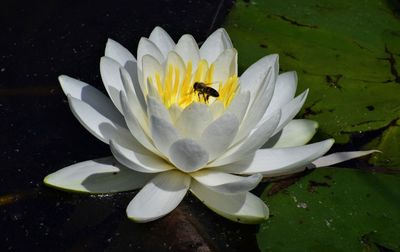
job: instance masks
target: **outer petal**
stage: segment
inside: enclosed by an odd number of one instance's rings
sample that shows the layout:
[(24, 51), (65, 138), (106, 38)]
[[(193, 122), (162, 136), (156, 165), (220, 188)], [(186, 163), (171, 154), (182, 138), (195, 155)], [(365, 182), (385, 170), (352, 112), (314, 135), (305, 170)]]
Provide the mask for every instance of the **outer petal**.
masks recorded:
[(193, 71), (197, 70), (197, 65), (200, 59), (200, 55), (198, 46), (194, 38), (190, 35), (186, 34), (181, 37), (178, 42), (174, 50), (179, 54), (185, 63), (191, 61), (193, 65)]
[(252, 65), (241, 75), (240, 80), (242, 90), (249, 90), (251, 94), (251, 104), (253, 101), (254, 97), (256, 97), (261, 86), (265, 85), (264, 80), (267, 70), (268, 72), (271, 67), (273, 75), (271, 81), (275, 82), (278, 75), (279, 68), (279, 64), (278, 60), (279, 58), (277, 54), (272, 54), (262, 58)]
[[(125, 139), (125, 141), (134, 141), (125, 124), (126, 122), (114, 121), (115, 118), (106, 114), (102, 114), (102, 111), (93, 107), (88, 104), (69, 95), (68, 97), (69, 103), (71, 110), (75, 116), (86, 129), (100, 140), (108, 144), (109, 139)], [(99, 99), (98, 102), (102, 102)]]
[(132, 134), (136, 139), (140, 143), (147, 149), (154, 153), (159, 155), (160, 153), (155, 147), (151, 139), (147, 136), (145, 132), (141, 126), (135, 115), (131, 110), (131, 109), (128, 104), (127, 100), (124, 94), (121, 91), (120, 96), (121, 102), (127, 125), (129, 129)]
[(295, 71), (291, 71), (293, 72), (286, 72), (278, 76), (275, 87), (274, 94), (269, 105), (267, 110), (264, 116), (266, 116), (278, 109), (279, 109), (288, 103), (294, 98), (297, 86), (297, 75)]
[(239, 126), (239, 122), (235, 115), (232, 114), (228, 112), (213, 122), (205, 129), (200, 138), (199, 143), (210, 153), (209, 159), (212, 160), (216, 158), (222, 154), (228, 147), (232, 142), (238, 130)]
[(120, 92), (127, 98), (126, 105), (133, 114), (134, 114), (143, 130), (149, 136), (149, 128), (147, 116), (147, 106), (144, 97), (138, 82), (133, 82), (125, 68), (124, 70), (121, 66), (120, 70), (121, 78), (124, 86), (125, 92)]
[(250, 193), (249, 192), (236, 194), (225, 194), (216, 192), (204, 186), (197, 182), (193, 181), (191, 187), (191, 192), (198, 198), (208, 207), (215, 212), (220, 215), (231, 220), (243, 223), (250, 224), (254, 224), (259, 223), (267, 219), (269, 215), (269, 211), (268, 208), (261, 199)]
[(282, 115), (279, 124), (275, 130), (274, 134), (275, 134), (282, 130), (297, 114), (300, 110), (301, 108), (304, 104), (308, 94), (308, 89), (302, 93), (292, 100), (281, 109)]
[(106, 46), (105, 52), (105, 56), (109, 57), (117, 62), (128, 71), (132, 78), (136, 76), (137, 72), (137, 65), (135, 57), (132, 55), (130, 51), (117, 42), (111, 39), (108, 39)]
[(245, 174), (261, 173), (265, 176), (279, 176), (294, 173), (304, 169), (306, 165), (325, 154), (330, 149), (334, 142), (333, 138), (324, 141), (299, 147), (295, 147), (278, 149), (261, 149), (257, 151), (251, 161), (247, 163), (242, 162), (242, 166), (228, 165), (214, 168), (223, 171), (228, 171), (232, 173)]
[(111, 99), (120, 112), (122, 113), (122, 108), (119, 99), (119, 92), (124, 89), (120, 74), (120, 70), (119, 70), (121, 65), (116, 61), (112, 59), (105, 56), (101, 58), (100, 63), (100, 72), (103, 83)]
[(123, 164), (129, 168), (138, 172), (149, 173), (157, 173), (162, 172), (173, 169), (175, 168), (164, 160), (157, 156), (151, 153), (143, 153), (137, 152), (133, 149), (129, 149), (120, 145), (114, 141), (110, 141), (110, 149), (114, 156), (119, 162)]
[(314, 161), (309, 166), (309, 168), (322, 167), (324, 167), (343, 162), (352, 159), (360, 157), (371, 154), (377, 152), (381, 152), (378, 150), (370, 150), (368, 151), (361, 151), (343, 152), (339, 152), (335, 153), (325, 156), (321, 157)]
[(65, 94), (82, 101), (86, 103), (99, 113), (107, 118), (111, 121), (118, 125), (125, 126), (124, 120), (122, 116), (108, 97), (107, 97), (101, 92), (92, 86), (88, 84), (65, 75), (61, 75), (58, 79)]
[(191, 139), (180, 139), (171, 145), (169, 150), (169, 154), (170, 160), (176, 167), (184, 172), (192, 172), (197, 170), (205, 166), (209, 159), (209, 155), (207, 151), (200, 145), (195, 141)]
[(245, 139), (241, 142), (234, 146), (230, 149), (223, 155), (219, 158), (213, 162), (208, 165), (212, 167), (215, 166), (219, 166), (227, 164), (232, 163), (245, 157), (253, 153), (263, 145), (267, 141), (274, 131), (279, 122), (281, 115), (279, 111), (266, 120), (256, 129), (251, 133), (249, 137)]
[(305, 119), (296, 119), (291, 121), (277, 134), (273, 137), (266, 143), (264, 144), (262, 148), (279, 148), (292, 147), (304, 145), (310, 141), (316, 132), (318, 127), (318, 123), (314, 121)]
[(190, 184), (190, 177), (178, 171), (175, 170), (162, 173), (158, 175), (145, 186), (135, 197), (129, 204), (127, 208), (127, 214), (130, 219), (139, 222), (146, 222), (161, 218), (176, 208), (186, 194)]
[(227, 173), (212, 170), (208, 169), (203, 169), (205, 170), (198, 171), (190, 174), (194, 179), (203, 185), (208, 187), (208, 188), (221, 193), (234, 194), (238, 193), (247, 192), (253, 189), (258, 185), (262, 178), (262, 174), (255, 174), (247, 177), (234, 175)]
[[(261, 85), (257, 93), (253, 99), (253, 102), (249, 108), (243, 120), (242, 124), (234, 143), (236, 143), (240, 141), (250, 133), (250, 131), (254, 129), (264, 115), (273, 94), (275, 83), (274, 79), (275, 73), (273, 68), (271, 68), (266, 72)], [(250, 103), (252, 99), (250, 96)]]
[(135, 172), (121, 165), (112, 157), (108, 157), (99, 159), (80, 162), (64, 168), (45, 177), (44, 182), (47, 185), (61, 189), (81, 192), (94, 193), (105, 193), (118, 192), (132, 190), (143, 187), (152, 177), (152, 175)]
[(214, 62), (216, 59), (225, 49), (232, 48), (232, 43), (228, 35), (225, 30), (226, 29), (220, 28), (210, 35), (202, 45), (200, 49), (200, 54), (201, 58), (207, 60), (207, 62)]
[(165, 59), (167, 56), (169, 51), (170, 51), (175, 47), (175, 43), (169, 35), (165, 30), (158, 26), (156, 26), (151, 33), (149, 37), (149, 40), (153, 42), (158, 48), (164, 57)]
[(194, 102), (184, 109), (177, 120), (175, 124), (182, 136), (190, 137), (191, 138), (196, 139), (200, 138), (201, 135), (204, 130), (213, 120), (213, 116), (210, 109), (207, 105), (202, 103)]

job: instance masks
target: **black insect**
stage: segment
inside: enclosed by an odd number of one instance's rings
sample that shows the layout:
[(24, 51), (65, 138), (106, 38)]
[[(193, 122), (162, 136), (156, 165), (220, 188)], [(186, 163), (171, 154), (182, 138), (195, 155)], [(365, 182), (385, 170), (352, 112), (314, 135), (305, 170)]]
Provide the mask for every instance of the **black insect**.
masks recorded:
[(200, 101), (200, 95), (202, 95), (205, 102), (208, 102), (209, 97), (219, 97), (219, 95), (218, 91), (213, 88), (208, 86), (209, 85), (212, 83), (208, 84), (201, 82), (195, 82), (193, 86), (193, 88), (194, 92), (198, 92), (197, 93)]

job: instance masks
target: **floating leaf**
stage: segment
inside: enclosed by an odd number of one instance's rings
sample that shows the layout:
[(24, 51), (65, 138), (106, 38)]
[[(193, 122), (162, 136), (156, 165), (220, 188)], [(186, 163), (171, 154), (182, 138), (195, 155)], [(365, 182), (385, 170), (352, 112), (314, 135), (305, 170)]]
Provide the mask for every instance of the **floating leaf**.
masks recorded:
[(262, 224), (257, 238), (262, 251), (379, 251), (378, 248), (386, 248), (396, 251), (400, 251), (400, 200), (400, 176), (374, 173), (340, 168), (335, 169), (327, 168), (316, 170), (302, 178), (293, 185), (275, 194), (271, 195), (279, 182), (274, 183), (267, 188), (262, 197), (268, 204), (272, 215), (266, 223)]
[(269, 53), (280, 53), (281, 71), (296, 70), (299, 75), (299, 92), (310, 87), (310, 94), (303, 111), (304, 117), (318, 121), (322, 132), (334, 137), (339, 144), (347, 142), (351, 133), (368, 131), (386, 127), (393, 120), (400, 117), (400, 78), (399, 74), (400, 46), (400, 21), (391, 3), (396, 4), (396, 1), (371, 0), (364, 2), (343, 0), (332, 2), (323, 2), (316, 0), (305, 0), (300, 3), (295, 0), (284, 1), (273, 0), (269, 1), (255, 1), (237, 2), (226, 23), (226, 27), (240, 55), (240, 69), (244, 69), (257, 59)]
[(382, 153), (376, 154), (370, 159), (370, 163), (378, 167), (388, 167), (400, 169), (400, 120), (396, 120), (398, 121), (386, 129), (384, 133), (380, 136), (372, 141), (369, 145), (370, 147), (374, 147), (382, 151)]

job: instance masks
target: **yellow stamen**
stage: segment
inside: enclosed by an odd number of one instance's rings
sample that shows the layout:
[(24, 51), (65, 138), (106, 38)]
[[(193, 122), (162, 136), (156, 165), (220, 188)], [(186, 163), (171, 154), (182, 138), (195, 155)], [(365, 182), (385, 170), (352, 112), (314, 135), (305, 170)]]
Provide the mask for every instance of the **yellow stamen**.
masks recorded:
[[(231, 103), (238, 89), (238, 77), (235, 75), (230, 77), (223, 83), (220, 81), (214, 79), (215, 66), (214, 64), (208, 65), (207, 61), (203, 59), (198, 62), (197, 68), (193, 70), (192, 62), (187, 62), (186, 69), (182, 69), (178, 66), (173, 64), (168, 65), (165, 70), (164, 79), (161, 79), (162, 73), (157, 72), (152, 76), (148, 78), (149, 85), (156, 85), (160, 99), (165, 105), (168, 108), (174, 104), (176, 104), (183, 109), (194, 102), (200, 102), (208, 104), (212, 103), (215, 100), (219, 100), (226, 108)], [(194, 90), (193, 85), (197, 82), (201, 82), (209, 88), (213, 88), (219, 93), (219, 97), (214, 99), (212, 95), (208, 101), (203, 98), (209, 94), (203, 95), (202, 90)], [(217, 82), (218, 84), (218, 88), (215, 87)], [(215, 83), (214, 87), (210, 85)]]

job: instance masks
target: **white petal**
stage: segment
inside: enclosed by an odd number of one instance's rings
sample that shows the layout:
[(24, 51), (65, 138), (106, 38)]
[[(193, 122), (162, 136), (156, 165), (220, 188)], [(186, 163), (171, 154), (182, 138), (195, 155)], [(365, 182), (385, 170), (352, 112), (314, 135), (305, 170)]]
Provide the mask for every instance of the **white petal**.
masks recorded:
[(239, 126), (239, 122), (235, 115), (231, 114), (232, 113), (227, 112), (220, 117), (209, 125), (204, 131), (201, 136), (199, 142), (209, 153), (209, 159), (212, 160), (216, 158), (222, 154), (228, 147), (232, 142), (238, 130)]
[(236, 193), (247, 192), (253, 189), (258, 185), (262, 178), (262, 174), (256, 174), (249, 176), (240, 176), (222, 172), (210, 170), (211, 169), (204, 169), (190, 174), (194, 179), (203, 185), (208, 187), (208, 188), (221, 193), (234, 194)]
[(282, 130), (297, 114), (305, 103), (308, 93), (308, 89), (302, 93), (292, 100), (289, 103), (282, 107), (282, 111), (281, 109), (282, 115), (279, 124), (275, 130), (274, 134), (275, 134)]
[(113, 141), (110, 141), (110, 149), (114, 156), (119, 162), (123, 164), (129, 168), (138, 172), (149, 173), (157, 173), (162, 172), (173, 169), (175, 168), (169, 164), (164, 160), (157, 156), (151, 153), (147, 153), (143, 154), (144, 153), (137, 152), (133, 149), (129, 149), (124, 147)]
[(119, 99), (119, 92), (124, 89), (120, 74), (120, 70), (119, 70), (121, 66), (119, 63), (112, 59), (105, 56), (104, 55), (101, 59), (100, 64), (100, 72), (103, 83), (111, 99), (120, 112), (122, 113), (122, 108)]
[(126, 122), (129, 129), (132, 134), (136, 139), (140, 143), (147, 149), (154, 153), (159, 155), (160, 154), (158, 150), (155, 147), (152, 141), (144, 131), (140, 124), (135, 115), (131, 110), (131, 108), (128, 104), (125, 96), (121, 91), (120, 96), (121, 102)]
[(180, 139), (171, 145), (169, 152), (170, 161), (179, 169), (185, 172), (192, 172), (197, 170), (205, 166), (209, 159), (209, 155), (207, 151), (200, 145), (195, 141), (191, 139)]
[(92, 107), (99, 113), (103, 115), (108, 118), (115, 123), (123, 126), (125, 125), (124, 120), (122, 116), (108, 97), (107, 97), (101, 92), (92, 86), (88, 84), (70, 77), (62, 75), (58, 78), (64, 92), (67, 96), (69, 95), (88, 104)]
[(205, 104), (196, 102), (193, 102), (183, 110), (176, 122), (176, 126), (182, 136), (191, 137), (189, 138), (198, 139), (206, 127), (210, 124), (213, 119), (213, 116), (211, 112), (209, 107)]
[[(122, 67), (120, 69), (120, 73), (125, 93), (126, 93), (128, 100), (129, 104), (134, 108), (135, 113), (146, 114), (147, 108), (146, 102), (144, 96), (143, 90), (140, 83), (138, 79), (137, 72), (133, 74), (128, 73), (126, 69)], [(141, 106), (142, 111), (138, 111)], [(135, 69), (137, 69), (137, 67), (135, 64)], [(140, 107), (138, 105), (139, 103)]]
[(257, 95), (260, 88), (260, 86), (264, 85), (264, 80), (267, 72), (271, 68), (273, 77), (271, 81), (275, 82), (278, 75), (279, 67), (279, 61), (278, 63), (279, 58), (277, 54), (274, 54), (263, 57), (252, 65), (241, 75), (240, 80), (241, 87), (242, 91), (249, 90), (251, 94), (251, 105), (253, 100)]
[(179, 54), (185, 63), (191, 61), (193, 66), (193, 71), (197, 70), (197, 65), (200, 58), (200, 55), (198, 46), (194, 38), (190, 35), (186, 34), (181, 37), (178, 42), (174, 50)]
[(228, 34), (224, 28), (221, 28), (216, 31), (221, 30), (223, 43), (225, 44), (225, 48), (233, 48), (233, 45), (231, 40)]
[[(226, 49), (216, 60), (214, 63), (215, 65), (215, 70), (213, 78), (213, 82), (218, 82), (225, 83), (228, 79), (230, 76), (237, 75), (237, 53), (236, 49), (232, 48), (228, 49)], [(217, 88), (219, 84), (215, 86)]]
[(339, 152), (335, 153), (325, 156), (321, 157), (314, 161), (309, 166), (309, 168), (322, 167), (324, 167), (343, 162), (352, 159), (368, 155), (377, 152), (381, 152), (378, 150), (371, 150), (367, 151), (361, 151), (343, 152)]
[(155, 58), (160, 64), (164, 62), (165, 59), (163, 55), (160, 50), (155, 43), (146, 38), (142, 37), (139, 42), (137, 52), (137, 59), (138, 71), (142, 71), (142, 60), (145, 55), (149, 55)]
[(142, 59), (142, 64), (143, 68), (142, 72), (143, 76), (143, 81), (141, 82), (141, 86), (143, 93), (147, 95), (147, 89), (146, 91), (147, 85), (147, 81), (148, 83), (149, 78), (153, 81), (149, 82), (156, 86), (156, 83), (155, 74), (158, 73), (160, 77), (161, 83), (164, 78), (164, 71), (161, 65), (153, 56), (149, 55), (144, 55)]
[(147, 96), (148, 116), (155, 116), (164, 120), (170, 123), (172, 123), (172, 121), (168, 111), (164, 105), (157, 98), (149, 96)]
[(132, 77), (135, 77), (137, 73), (137, 66), (136, 60), (132, 53), (120, 44), (112, 39), (108, 39), (106, 46), (105, 52), (105, 56), (106, 56), (114, 60), (127, 70)]
[[(100, 140), (108, 144), (109, 140), (114, 138), (121, 139), (133, 140), (131, 135), (124, 121), (114, 119), (119, 117), (114, 114), (109, 114), (103, 113), (105, 110), (101, 110), (102, 106), (101, 102), (105, 101), (100, 99), (96, 100), (98, 106), (96, 108), (91, 106), (88, 104), (69, 95), (68, 99), (71, 110), (75, 116), (86, 129)], [(104, 106), (109, 105), (106, 102)]]
[[(221, 101), (217, 100), (216, 100), (210, 105), (210, 109), (213, 115), (214, 120), (215, 119), (219, 117), (223, 114), (225, 110), (224, 105)], [(229, 112), (233, 113), (235, 112), (231, 111)]]
[(44, 182), (47, 185), (61, 189), (81, 192), (94, 193), (108, 193), (132, 190), (143, 187), (152, 177), (152, 175), (135, 172), (118, 163), (112, 156), (104, 158), (77, 163), (59, 170), (45, 177)]
[(176, 208), (185, 196), (190, 184), (190, 177), (178, 171), (174, 170), (174, 171), (163, 172), (150, 181), (134, 198), (129, 204), (126, 211), (129, 218), (137, 222), (146, 222), (161, 218)]
[(163, 29), (158, 26), (154, 28), (149, 37), (149, 40), (153, 42), (158, 48), (166, 59), (167, 56), (169, 51), (170, 51), (175, 47), (175, 43), (174, 42), (167, 32)]
[(300, 146), (305, 144), (309, 142), (315, 134), (318, 127), (318, 123), (314, 121), (305, 119), (294, 119), (287, 124), (280, 132), (272, 137), (268, 142), (264, 144), (262, 148), (280, 148)]
[(207, 62), (214, 62), (216, 59), (225, 49), (232, 48), (232, 44), (229, 37), (226, 32), (223, 28), (220, 28), (210, 35), (202, 45), (200, 49), (200, 54), (201, 58), (207, 60)]
[(252, 129), (254, 129), (264, 115), (273, 94), (275, 82), (274, 81), (274, 69), (270, 68), (267, 72), (257, 93), (253, 99), (253, 103), (251, 105), (252, 97), (250, 97), (250, 104), (249, 108), (246, 113), (234, 143), (236, 143), (240, 141), (248, 135)]
[(147, 82), (147, 95), (161, 102), (161, 98), (157, 88), (155, 85), (148, 81)]
[(235, 162), (253, 153), (263, 145), (270, 137), (274, 131), (279, 122), (281, 115), (279, 111), (266, 120), (256, 129), (245, 139), (230, 149), (223, 155), (219, 158), (213, 162), (209, 164), (210, 167), (219, 166)]
[(178, 105), (176, 104), (172, 104), (169, 109), (169, 112), (172, 122), (175, 124), (177, 120), (180, 116), (182, 112), (182, 108)]
[(158, 149), (161, 152), (166, 156), (168, 156), (170, 146), (176, 141), (178, 140), (180, 136), (174, 126), (169, 122), (161, 118), (152, 115), (150, 119), (152, 138), (155, 145)]
[(248, 91), (243, 91), (245, 92), (241, 92), (235, 96), (233, 100), (227, 109), (227, 111), (228, 111), (232, 113), (238, 118), (239, 122), (243, 122), (242, 121), (247, 110), (249, 105), (250, 97), (250, 92)]
[(288, 103), (294, 98), (297, 86), (297, 75), (295, 71), (291, 71), (293, 72), (286, 72), (278, 76), (275, 87), (274, 94), (268, 107), (267, 111), (265, 115), (267, 115), (282, 107)]
[(178, 70), (179, 72), (179, 81), (180, 83), (183, 81), (186, 70), (185, 64), (183, 60), (175, 51), (171, 51), (170, 53), (169, 51), (167, 58), (167, 62), (165, 65), (165, 73), (167, 73), (170, 66), (173, 66), (174, 70)]
[(204, 186), (197, 182), (193, 181), (191, 185), (191, 192), (198, 198), (208, 207), (215, 212), (220, 215), (231, 220), (243, 223), (254, 224), (259, 223), (267, 219), (269, 215), (269, 211), (268, 208), (261, 199), (250, 193), (249, 192), (236, 194), (225, 194), (216, 192)]
[(150, 134), (149, 127), (147, 119), (147, 105), (145, 101), (144, 97), (138, 82), (133, 82), (130, 76), (126, 70), (121, 67), (120, 70), (121, 77), (123, 84), (127, 100), (126, 104), (129, 109), (135, 116), (144, 132), (149, 136)]
[(223, 171), (227, 171), (232, 173), (247, 174), (261, 173), (265, 176), (277, 176), (289, 174), (304, 170), (306, 165), (325, 154), (331, 147), (334, 142), (333, 138), (324, 141), (298, 147), (294, 147), (278, 149), (261, 149), (256, 152), (251, 162), (247, 163), (242, 166), (235, 166), (227, 165), (223, 167), (214, 168)]

